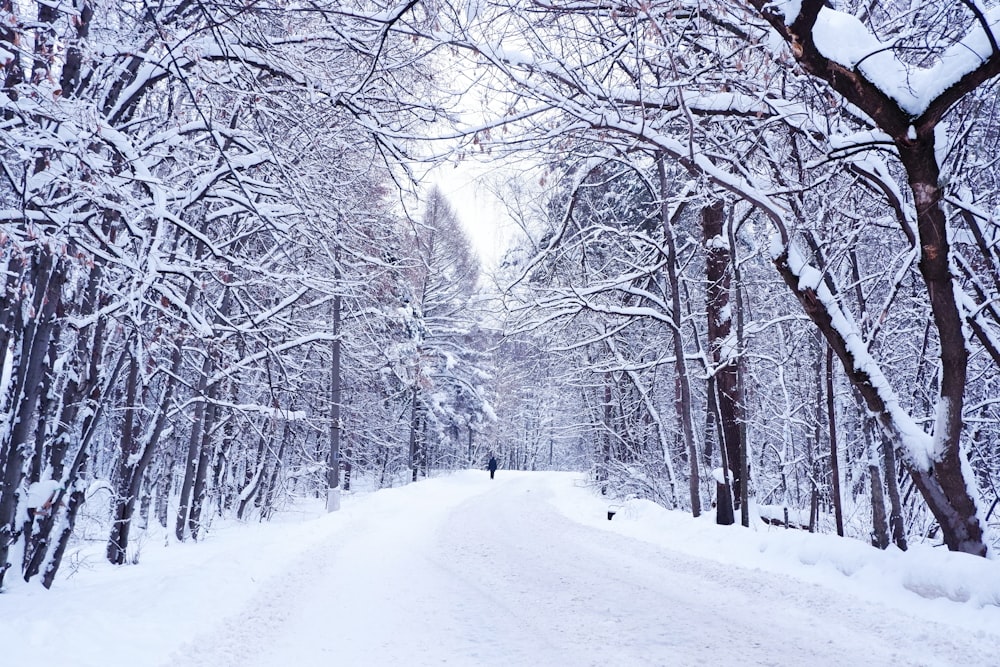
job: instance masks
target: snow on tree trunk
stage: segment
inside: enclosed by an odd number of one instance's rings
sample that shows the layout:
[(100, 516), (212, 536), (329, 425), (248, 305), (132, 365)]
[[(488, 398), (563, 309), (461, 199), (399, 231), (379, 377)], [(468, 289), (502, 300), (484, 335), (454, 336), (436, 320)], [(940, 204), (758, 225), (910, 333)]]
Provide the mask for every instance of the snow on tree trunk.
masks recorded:
[(721, 450), (724, 463), (728, 468), (724, 477), (727, 481), (731, 480), (731, 489), (727, 488), (726, 504), (732, 509), (740, 507), (743, 480), (740, 465), (740, 451), (744, 446), (740, 436), (738, 411), (740, 402), (737, 378), (737, 356), (740, 352), (735, 348), (732, 327), (732, 309), (730, 301), (730, 267), (731, 261), (728, 236), (724, 231), (724, 208), (721, 200), (703, 208), (701, 212), (703, 235), (707, 253), (706, 262), (706, 307), (708, 340), (713, 366), (712, 373), (721, 425)]
[(682, 332), (681, 288), (677, 270), (676, 246), (668, 202), (668, 184), (662, 155), (657, 161), (657, 169), (661, 201), (661, 223), (667, 250), (666, 265), (670, 294), (670, 302), (672, 321), (673, 350), (675, 358), (675, 370), (678, 390), (675, 399), (675, 404), (690, 468), (689, 481), (691, 508), (693, 516), (698, 517), (701, 513), (699, 458), (695, 440), (692, 419), (693, 406), (690, 389), (690, 381), (687, 370)]

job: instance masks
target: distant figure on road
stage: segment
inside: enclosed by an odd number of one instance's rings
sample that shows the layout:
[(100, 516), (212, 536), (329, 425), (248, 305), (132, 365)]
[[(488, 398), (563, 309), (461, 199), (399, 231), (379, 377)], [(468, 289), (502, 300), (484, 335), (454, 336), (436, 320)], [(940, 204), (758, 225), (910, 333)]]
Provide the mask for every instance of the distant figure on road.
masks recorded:
[(488, 464), (488, 469), (490, 473), (490, 478), (494, 480), (494, 475), (496, 470), (498, 466), (497, 460), (496, 460), (495, 456), (491, 455)]

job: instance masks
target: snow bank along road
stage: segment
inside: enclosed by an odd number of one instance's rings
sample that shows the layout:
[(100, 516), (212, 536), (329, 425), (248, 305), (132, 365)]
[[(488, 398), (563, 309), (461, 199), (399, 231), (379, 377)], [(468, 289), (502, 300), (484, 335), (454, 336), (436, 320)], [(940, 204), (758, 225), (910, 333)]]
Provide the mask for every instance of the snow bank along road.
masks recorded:
[(282, 574), (264, 583), (239, 611), (177, 648), (166, 664), (180, 666), (443, 665), (567, 665), (998, 665), (997, 636), (964, 630), (820, 586), (769, 573), (694, 558), (616, 533), (609, 522), (587, 525), (571, 520), (557, 507), (584, 503), (597, 514), (607, 508), (566, 474), (500, 472), (492, 483), (485, 472), (470, 471), (348, 501), (333, 521), (341, 525), (300, 554)]

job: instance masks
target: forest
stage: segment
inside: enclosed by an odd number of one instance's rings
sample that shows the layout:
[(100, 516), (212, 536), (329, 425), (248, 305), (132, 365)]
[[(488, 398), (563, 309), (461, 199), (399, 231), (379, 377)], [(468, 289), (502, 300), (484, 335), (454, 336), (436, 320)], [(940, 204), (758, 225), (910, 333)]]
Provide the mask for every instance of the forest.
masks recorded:
[[(643, 499), (726, 523), (768, 523), (860, 540), (882, 549), (924, 542), (979, 556), (996, 555), (1000, 530), (1000, 200), (997, 189), (1000, 7), (978, 1), (789, 0), (0, 0), (0, 264), (0, 576), (52, 585), (82, 523), (101, 526), (109, 562), (137, 563), (136, 536), (157, 527), (178, 541), (199, 540), (216, 516), (261, 521), (300, 497), (322, 498), (335, 511), (342, 491), (400, 485), (441, 471), (482, 467), (493, 453), (507, 469), (587, 470), (596, 494)], [(499, 165), (488, 187), (516, 231), (496, 266), (483, 266), (452, 203), (426, 174), (455, 165)]]

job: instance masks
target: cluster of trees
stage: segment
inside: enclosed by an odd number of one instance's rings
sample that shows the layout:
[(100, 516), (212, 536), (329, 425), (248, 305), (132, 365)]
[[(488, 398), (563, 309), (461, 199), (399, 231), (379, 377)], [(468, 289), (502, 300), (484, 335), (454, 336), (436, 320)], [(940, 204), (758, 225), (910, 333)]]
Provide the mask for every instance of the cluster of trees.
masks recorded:
[(411, 65), (421, 54), (413, 42), (390, 31), (416, 3), (362, 13), (341, 2), (312, 2), (297, 8), (280, 1), (251, 2), (84, 0), (33, 3), (0, 1), (0, 166), (0, 264), (4, 268), (0, 324), (0, 582), (13, 574), (51, 586), (86, 500), (111, 502), (92, 513), (106, 517), (108, 559), (119, 564), (136, 555), (129, 536), (154, 519), (181, 539), (197, 538), (214, 513), (267, 516), (288, 492), (324, 494), (331, 475), (327, 463), (370, 473), (386, 484), (423, 465), (469, 464), (471, 435), (490, 421), (486, 339), (466, 311), (479, 271), (446, 201), (435, 193), (426, 212), (411, 219), (398, 211), (399, 190), (393, 178), (407, 150), (401, 138), (441, 114), (433, 75)]
[[(214, 513), (266, 516), (288, 491), (316, 494), (347, 487), (360, 471), (383, 485), (445, 467), (479, 465), (491, 450), (510, 468), (590, 466), (605, 492), (637, 494), (698, 513), (715, 502), (720, 522), (750, 521), (751, 494), (764, 517), (790, 525), (865, 534), (881, 546), (933, 535), (955, 550), (985, 555), (1000, 473), (996, 388), (1000, 348), (995, 105), (1000, 11), (973, 2), (741, 1), (404, 2), (147, 0), (0, 1), (0, 263), (4, 267), (0, 328), (0, 583), (9, 570), (51, 586), (84, 503), (97, 487), (107, 490), (108, 559), (127, 561), (131, 531), (154, 518), (181, 539), (196, 538)], [(414, 143), (439, 129), (459, 91), (485, 97), (485, 122), (458, 131), (472, 150), (499, 157), (528, 153), (539, 171), (524, 171), (507, 202), (527, 233), (500, 270), (501, 295), (481, 298), (477, 262), (445, 197), (433, 190), (414, 217), (400, 212)], [(508, 310), (508, 336), (496, 333), (498, 297)]]
[[(1000, 12), (973, 2), (762, 1), (539, 2), (521, 6), (484, 2), (441, 12), (438, 19), (453, 48), (491, 72), (483, 80), (506, 100), (498, 125), (516, 126), (516, 132), (482, 131), (478, 138), (494, 152), (529, 147), (549, 163), (546, 181), (531, 206), (516, 202), (531, 239), (510, 261), (513, 330), (534, 333), (565, 358), (564, 371), (589, 419), (596, 477), (697, 513), (714, 497), (723, 522), (735, 507), (746, 524), (751, 487), (760, 504), (782, 508), (773, 520), (813, 527), (830, 513), (838, 531), (869, 532), (875, 544), (905, 547), (907, 537), (940, 538), (950, 549), (984, 555), (1000, 477), (997, 431), (998, 295), (995, 146), (1000, 133), (994, 111), (1000, 56), (996, 34)], [(857, 512), (871, 508), (870, 522), (856, 521)]]

